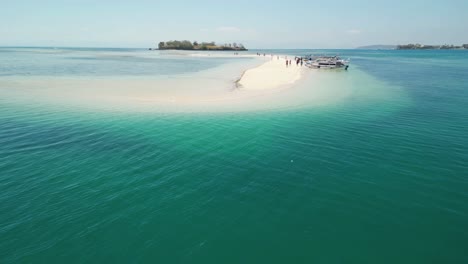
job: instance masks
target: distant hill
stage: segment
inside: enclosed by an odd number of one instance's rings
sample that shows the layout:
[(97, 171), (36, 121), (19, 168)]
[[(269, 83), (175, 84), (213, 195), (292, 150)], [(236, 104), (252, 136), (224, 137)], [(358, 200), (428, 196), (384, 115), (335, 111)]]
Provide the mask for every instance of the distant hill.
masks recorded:
[(377, 50), (381, 49), (388, 50), (395, 49), (398, 47), (395, 45), (370, 45), (368, 46), (364, 46), (356, 48), (359, 49), (364, 49)]
[(450, 45), (447, 44), (443, 45), (433, 45), (415, 44), (409, 44), (405, 45), (399, 45), (398, 44), (397, 49), (402, 50), (427, 50), (440, 49), (444, 50), (463, 49), (468, 49), (468, 44), (464, 44), (460, 46)]

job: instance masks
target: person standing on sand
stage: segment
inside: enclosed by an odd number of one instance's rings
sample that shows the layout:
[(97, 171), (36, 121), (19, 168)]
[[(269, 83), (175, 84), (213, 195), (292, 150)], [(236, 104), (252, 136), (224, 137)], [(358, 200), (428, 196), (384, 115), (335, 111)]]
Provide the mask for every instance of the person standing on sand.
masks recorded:
[(303, 62), (302, 57), (300, 61), (301, 67), (303, 66)]
[(286, 60), (286, 67), (288, 67), (288, 60)]

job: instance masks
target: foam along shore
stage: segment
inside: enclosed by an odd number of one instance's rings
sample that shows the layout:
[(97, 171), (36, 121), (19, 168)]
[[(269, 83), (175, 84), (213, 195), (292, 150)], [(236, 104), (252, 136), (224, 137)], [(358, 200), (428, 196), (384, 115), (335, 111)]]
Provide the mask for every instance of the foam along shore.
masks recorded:
[(292, 65), (286, 66), (286, 61), (284, 57), (280, 57), (278, 60), (276, 56), (274, 58), (255, 68), (246, 71), (237, 82), (238, 88), (249, 90), (260, 90), (284, 87), (293, 84), (301, 78), (305, 67), (297, 66), (295, 61), (291, 60)]

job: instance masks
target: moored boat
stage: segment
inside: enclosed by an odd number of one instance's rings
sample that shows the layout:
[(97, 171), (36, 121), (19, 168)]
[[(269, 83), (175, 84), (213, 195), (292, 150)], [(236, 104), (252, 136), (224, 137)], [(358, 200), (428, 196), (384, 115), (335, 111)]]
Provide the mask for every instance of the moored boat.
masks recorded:
[(337, 56), (321, 56), (317, 57), (312, 57), (307, 61), (305, 65), (311, 68), (324, 69), (339, 69), (343, 68), (343, 69), (347, 70), (349, 66), (349, 60), (344, 60)]

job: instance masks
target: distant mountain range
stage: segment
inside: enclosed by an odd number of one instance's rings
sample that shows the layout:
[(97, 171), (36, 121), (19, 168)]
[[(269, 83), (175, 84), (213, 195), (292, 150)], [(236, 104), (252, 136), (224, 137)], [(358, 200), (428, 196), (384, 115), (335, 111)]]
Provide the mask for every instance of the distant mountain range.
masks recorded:
[(397, 47), (397, 45), (370, 45), (366, 46), (359, 47), (356, 49), (369, 49), (373, 50), (386, 49), (384, 50), (396, 49)]

